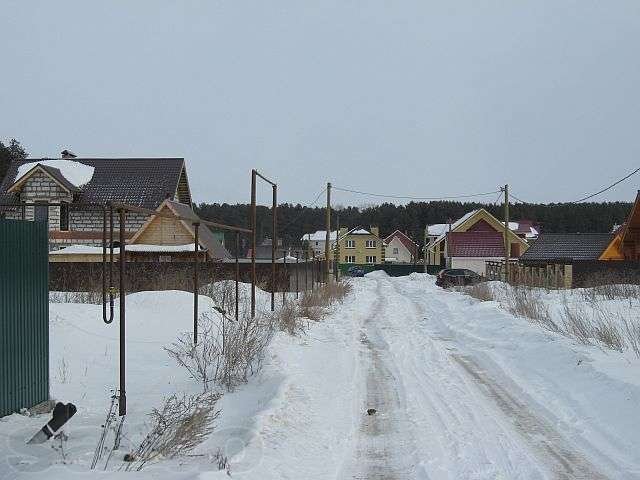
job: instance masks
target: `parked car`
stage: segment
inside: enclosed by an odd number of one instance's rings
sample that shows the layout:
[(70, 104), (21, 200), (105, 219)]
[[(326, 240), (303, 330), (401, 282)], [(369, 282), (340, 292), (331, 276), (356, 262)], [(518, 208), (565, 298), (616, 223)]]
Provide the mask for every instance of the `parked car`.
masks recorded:
[(351, 266), (353, 267), (349, 267), (347, 271), (347, 275), (353, 277), (364, 277), (365, 274), (365, 270), (361, 267), (355, 266)]
[(453, 286), (457, 286), (472, 285), (480, 282), (484, 279), (480, 275), (473, 271), (468, 269), (443, 269), (437, 274), (436, 285), (445, 288)]

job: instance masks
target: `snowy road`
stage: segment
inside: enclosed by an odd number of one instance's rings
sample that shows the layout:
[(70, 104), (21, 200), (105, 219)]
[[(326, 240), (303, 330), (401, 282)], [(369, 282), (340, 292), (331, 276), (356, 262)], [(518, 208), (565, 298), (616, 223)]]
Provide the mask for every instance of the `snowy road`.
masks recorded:
[[(220, 451), (230, 459), (232, 478), (243, 480), (313, 479), (318, 480), (380, 479), (397, 480), (532, 480), (581, 479), (640, 480), (640, 360), (632, 355), (582, 345), (511, 315), (494, 302), (484, 302), (436, 287), (432, 276), (418, 274), (395, 278), (376, 272), (353, 280), (351, 293), (320, 322), (311, 322), (308, 332), (299, 336), (277, 333), (269, 346), (260, 373), (220, 401), (221, 414), (213, 434), (188, 457), (168, 460), (134, 476), (138, 478), (205, 480), (230, 478), (215, 466), (215, 454)], [(31, 450), (25, 450), (24, 438), (42, 425), (42, 418), (14, 415), (0, 419), (0, 478), (40, 479), (44, 469), (51, 479), (95, 478), (96, 473), (88, 469), (105, 409), (105, 395), (115, 378), (112, 365), (117, 345), (113, 331), (102, 324), (99, 305), (52, 303), (52, 365), (70, 365), (68, 375), (52, 377), (56, 398), (78, 400), (82, 407), (69, 425), (69, 461), (62, 465), (57, 453), (47, 446), (35, 463)], [(191, 326), (192, 295), (184, 292), (146, 292), (130, 296), (130, 411), (126, 425), (126, 439), (144, 437), (146, 413), (171, 391), (192, 391), (200, 387), (169, 359), (162, 346), (174, 340), (177, 330)], [(112, 472), (104, 472), (103, 480), (124, 479), (115, 461)]]
[(375, 408), (378, 412), (372, 416), (364, 415), (354, 443), (353, 455), (343, 473), (343, 478), (384, 479), (439, 478), (542, 478), (607, 479), (588, 459), (594, 452), (586, 452), (567, 441), (544, 416), (503, 372), (489, 372), (472, 352), (464, 351), (450, 339), (428, 326), (447, 323), (452, 313), (445, 302), (439, 301), (437, 297), (450, 294), (436, 290), (425, 292), (423, 283), (417, 288), (408, 279), (395, 279), (379, 276), (371, 283), (376, 292), (373, 315), (362, 322), (359, 362), (359, 380), (362, 384), (362, 409)]

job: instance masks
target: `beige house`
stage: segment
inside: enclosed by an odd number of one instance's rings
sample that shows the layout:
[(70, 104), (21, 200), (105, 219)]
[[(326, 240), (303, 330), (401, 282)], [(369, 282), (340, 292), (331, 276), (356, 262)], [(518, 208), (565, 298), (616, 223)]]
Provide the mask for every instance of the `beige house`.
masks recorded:
[[(155, 210), (166, 215), (173, 215), (183, 218), (179, 220), (162, 216), (149, 216), (149, 218), (126, 244), (127, 262), (171, 262), (190, 261), (194, 258), (195, 242), (195, 232), (193, 223), (200, 220), (190, 206), (167, 199)], [(102, 262), (102, 247), (81, 245), (73, 245), (59, 250), (50, 252), (49, 256), (50, 262)], [(206, 225), (200, 225), (198, 233), (199, 249), (201, 261), (213, 261), (218, 262), (229, 260), (231, 256), (213, 232)], [(114, 248), (114, 257), (119, 259), (119, 248)]]
[(361, 227), (357, 227), (350, 230), (344, 228), (340, 230), (337, 243), (334, 249), (334, 258), (341, 264), (374, 265), (385, 263), (385, 249), (383, 240), (379, 236), (379, 231), (378, 227), (370, 227), (368, 230)]

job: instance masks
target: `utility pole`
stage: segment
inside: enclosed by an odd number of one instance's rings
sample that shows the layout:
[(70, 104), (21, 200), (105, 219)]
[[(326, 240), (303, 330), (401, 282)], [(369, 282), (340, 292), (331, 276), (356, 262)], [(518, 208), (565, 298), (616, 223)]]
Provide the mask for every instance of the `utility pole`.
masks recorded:
[(333, 264), (335, 281), (337, 282), (339, 279), (339, 267), (338, 244), (338, 238), (340, 230), (340, 218), (338, 212), (336, 222), (336, 243), (334, 246), (333, 252), (334, 256), (334, 260)]
[(272, 186), (272, 262), (271, 269), (272, 267), (271, 284), (272, 282), (271, 291), (271, 311), (275, 311), (275, 299), (276, 277), (276, 260), (277, 244), (278, 240), (277, 235), (277, 187), (274, 183)]
[(326, 226), (325, 249), (325, 282), (328, 283), (329, 282), (330, 270), (329, 260), (330, 252), (330, 245), (331, 223), (331, 184), (329, 181), (327, 184), (326, 213)]
[(256, 236), (257, 218), (256, 195), (256, 179), (257, 173), (255, 169), (252, 169), (251, 176), (251, 205), (250, 209), (251, 215), (251, 249), (252, 253), (251, 258), (251, 318), (255, 318), (256, 304), (255, 300), (256, 296), (255, 287), (257, 279), (256, 270), (256, 243), (257, 245)]
[(424, 268), (424, 273), (428, 273), (427, 268), (427, 249), (428, 229), (428, 225), (425, 225), (424, 234), (423, 256)]
[(509, 187), (506, 183), (502, 190), (504, 193), (504, 244), (505, 266), (505, 281), (508, 281), (509, 277), (509, 269), (510, 249), (510, 245), (508, 233), (509, 233)]

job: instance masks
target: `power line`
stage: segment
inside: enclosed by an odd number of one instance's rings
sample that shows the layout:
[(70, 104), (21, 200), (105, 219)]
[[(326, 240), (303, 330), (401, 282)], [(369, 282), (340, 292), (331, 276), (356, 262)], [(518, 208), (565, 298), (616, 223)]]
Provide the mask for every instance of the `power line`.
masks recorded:
[(333, 189), (345, 192), (376, 197), (409, 200), (442, 200), (455, 199), (468, 198), (491, 195), (498, 193), (500, 191), (494, 191), (481, 193), (435, 197), (422, 197), (414, 196), (394, 195), (390, 195), (368, 192), (347, 188), (332, 186)]
[[(298, 221), (303, 216), (305, 212), (304, 208), (305, 207), (304, 205), (300, 213), (293, 219), (288, 222), (283, 226), (278, 226), (279, 231), (283, 231), (285, 230), (290, 226)], [(309, 206), (313, 206), (326, 191), (326, 187), (325, 186), (318, 194), (315, 198), (309, 205)]]
[(607, 191), (635, 174), (640, 171), (640, 167), (608, 186), (596, 192), (585, 197), (570, 203), (579, 203), (598, 195)]
[(532, 202), (528, 202), (521, 199), (516, 196), (511, 192), (509, 192), (509, 196), (514, 198), (516, 200), (522, 203), (530, 203)]

